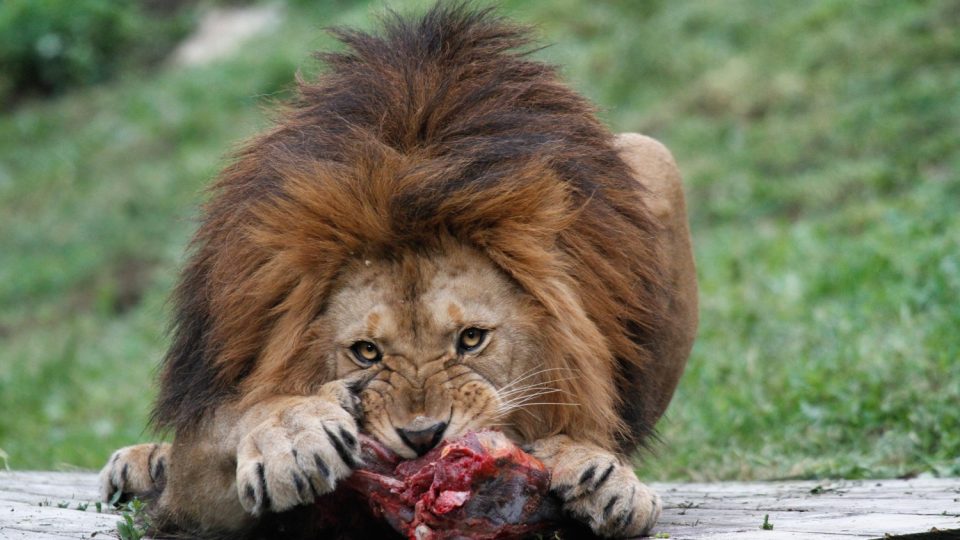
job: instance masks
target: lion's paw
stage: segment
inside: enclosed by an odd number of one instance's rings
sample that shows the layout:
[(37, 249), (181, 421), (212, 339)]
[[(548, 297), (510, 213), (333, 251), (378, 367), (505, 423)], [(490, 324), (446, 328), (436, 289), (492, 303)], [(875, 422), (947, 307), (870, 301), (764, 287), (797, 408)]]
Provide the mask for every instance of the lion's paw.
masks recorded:
[(254, 515), (259, 515), (265, 511), (282, 511), (298, 505), (312, 502), (316, 497), (333, 491), (338, 481), (350, 475), (361, 462), (356, 420), (343, 407), (340, 402), (323, 397), (306, 397), (294, 405), (276, 412), (246, 435), (239, 444), (237, 455), (237, 483), (238, 495), (244, 509)]
[(114, 452), (106, 465), (100, 472), (100, 495), (103, 501), (112, 501), (119, 491), (119, 501), (125, 500), (130, 496), (152, 494), (163, 490), (165, 484), (167, 463), (169, 459), (170, 445), (166, 443), (155, 443), (151, 444), (141, 444), (122, 448)]
[(588, 525), (594, 533), (604, 537), (613, 538), (640, 536), (648, 532), (656, 522), (661, 512), (661, 503), (658, 495), (648, 487), (639, 481), (631, 468), (618, 464), (597, 462), (580, 469), (573, 469), (566, 473), (557, 474), (552, 486), (554, 491), (563, 501), (564, 510), (574, 518)]
[(545, 463), (551, 471), (551, 489), (562, 501), (564, 510), (572, 517), (588, 525), (595, 534), (609, 538), (616, 538), (640, 536), (648, 532), (659, 518), (662, 508), (660, 498), (652, 489), (640, 482), (632, 468), (610, 453), (596, 447), (577, 443), (564, 436), (557, 436), (532, 444), (531, 453)]

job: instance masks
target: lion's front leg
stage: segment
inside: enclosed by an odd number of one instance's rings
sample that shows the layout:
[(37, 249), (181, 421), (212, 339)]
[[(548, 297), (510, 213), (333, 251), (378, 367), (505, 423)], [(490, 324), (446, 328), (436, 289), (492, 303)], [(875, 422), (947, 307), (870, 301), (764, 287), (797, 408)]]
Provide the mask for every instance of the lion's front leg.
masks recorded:
[(109, 501), (118, 490), (125, 496), (158, 496), (149, 506), (154, 524), (161, 528), (207, 535), (219, 535), (252, 527), (263, 513), (280, 511), (311, 502), (319, 495), (332, 491), (338, 481), (349, 475), (360, 459), (356, 420), (358, 401), (341, 381), (323, 385), (317, 395), (273, 397), (242, 407), (237, 404), (226, 405), (198, 423), (195, 429), (178, 431), (172, 444), (145, 444), (123, 448), (114, 453), (101, 473), (101, 495)]
[(361, 460), (357, 423), (354, 417), (357, 405), (356, 399), (340, 381), (324, 385), (319, 396), (301, 396), (277, 399), (247, 414), (242, 424), (254, 424), (240, 439), (237, 449), (236, 485), (238, 497), (245, 510), (254, 515), (259, 515), (265, 511), (279, 512), (301, 504), (312, 502), (316, 497), (333, 491), (338, 481), (350, 475)]
[(648, 532), (656, 522), (661, 512), (661, 503), (659, 497), (651, 488), (640, 482), (631, 466), (616, 455), (595, 445), (575, 441), (564, 434), (535, 441), (531, 446), (531, 453), (543, 462), (552, 471), (551, 490), (562, 500), (564, 510), (576, 519), (586, 524), (598, 535), (611, 538), (640, 536)]

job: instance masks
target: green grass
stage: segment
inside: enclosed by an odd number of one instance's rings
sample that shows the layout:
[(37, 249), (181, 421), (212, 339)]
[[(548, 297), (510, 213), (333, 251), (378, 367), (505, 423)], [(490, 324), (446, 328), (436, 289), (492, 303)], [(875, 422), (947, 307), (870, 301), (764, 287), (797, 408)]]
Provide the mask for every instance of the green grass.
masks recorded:
[[(602, 106), (604, 119), (617, 131), (645, 131), (673, 149), (687, 182), (701, 289), (701, 331), (687, 372), (661, 429), (663, 442), (641, 468), (645, 478), (718, 479), (893, 476), (911, 473), (960, 474), (960, 121), (960, 6), (955, 2), (744, 1), (712, 2), (510, 2), (503, 4), (507, 13), (538, 26), (550, 46), (538, 56), (560, 64), (568, 81)], [(108, 85), (79, 91), (54, 101), (28, 103), (0, 118), (0, 446), (14, 469), (100, 466), (114, 447), (152, 438), (144, 426), (154, 390), (150, 379), (166, 344), (167, 299), (205, 186), (235, 143), (268, 123), (264, 105), (287, 94), (295, 69), (315, 70), (308, 52), (330, 45), (317, 28), (341, 22), (369, 27), (381, 4), (355, 1), (321, 9), (291, 4), (282, 27), (221, 64), (187, 70), (166, 68), (147, 75), (129, 74)]]

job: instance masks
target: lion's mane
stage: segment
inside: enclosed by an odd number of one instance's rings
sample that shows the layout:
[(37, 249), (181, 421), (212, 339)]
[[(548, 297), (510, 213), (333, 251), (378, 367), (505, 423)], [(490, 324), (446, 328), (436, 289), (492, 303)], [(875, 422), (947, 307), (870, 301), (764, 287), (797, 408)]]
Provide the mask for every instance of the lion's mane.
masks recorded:
[(329, 377), (316, 362), (294, 362), (303, 347), (305, 327), (322, 310), (345, 260), (368, 255), (387, 257), (408, 249), (427, 253), (451, 237), (482, 252), (543, 306), (550, 322), (543, 327), (543, 361), (551, 376), (561, 398), (580, 406), (549, 409), (548, 432), (587, 432), (629, 450), (650, 433), (664, 398), (660, 389), (644, 384), (645, 372), (656, 367), (655, 334), (665, 314), (660, 259), (654, 239), (660, 227), (645, 205), (645, 194), (615, 150), (611, 133), (596, 119), (593, 106), (559, 80), (555, 68), (529, 58), (529, 32), (486, 11), (446, 3), (413, 21), (388, 15), (380, 37), (342, 28), (331, 31), (346, 47), (342, 52), (319, 54), (328, 69), (312, 83), (298, 79), (298, 96), (280, 115), (275, 127), (248, 142), (215, 182), (176, 293), (172, 344), (164, 360), (154, 422), (158, 427), (190, 431), (218, 405), (253, 392), (309, 392)]

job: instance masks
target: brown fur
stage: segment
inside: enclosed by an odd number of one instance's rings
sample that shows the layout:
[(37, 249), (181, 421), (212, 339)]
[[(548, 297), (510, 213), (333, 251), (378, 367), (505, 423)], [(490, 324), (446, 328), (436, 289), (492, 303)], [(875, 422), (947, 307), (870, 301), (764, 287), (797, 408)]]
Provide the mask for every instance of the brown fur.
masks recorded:
[[(596, 119), (591, 105), (559, 81), (553, 67), (526, 58), (527, 32), (483, 10), (440, 4), (419, 20), (387, 19), (382, 37), (336, 29), (347, 50), (321, 56), (330, 69), (316, 81), (299, 83), (299, 95), (273, 129), (247, 143), (214, 186), (177, 291), (172, 345), (164, 362), (154, 424), (176, 432), (173, 445), (162, 449), (166, 469), (158, 507), (160, 520), (201, 533), (249, 530), (265, 512), (284, 512), (330, 490), (352, 470), (348, 441), (364, 428), (405, 456), (412, 451), (397, 434), (399, 428), (421, 429), (431, 419), (450, 421), (449, 437), (469, 428), (495, 425), (525, 444), (553, 470), (552, 488), (564, 499), (564, 508), (603, 535), (641, 534), (659, 516), (659, 498), (639, 481), (623, 457), (647, 439), (668, 404), (688, 356), (696, 327), (696, 283), (680, 180), (669, 152), (656, 142), (638, 135), (612, 136)], [(159, 488), (148, 463), (152, 445), (122, 448), (102, 472), (105, 492)], [(471, 325), (484, 309), (492, 313), (490, 346), (475, 355), (458, 355), (445, 335)], [(382, 338), (384, 354), (377, 366), (361, 367), (347, 356), (352, 340)], [(550, 398), (508, 408), (519, 380)]]
[[(301, 349), (302, 331), (321, 308), (339, 271), (351, 257), (436, 249), (438, 238), (448, 235), (483, 252), (552, 314), (547, 331), (555, 348), (542, 356), (547, 366), (572, 370), (583, 375), (578, 381), (556, 381), (569, 398), (588, 407), (556, 407), (549, 424), (558, 433), (572, 427), (597, 441), (622, 441), (629, 448), (652, 430), (660, 394), (638, 393), (643, 403), (624, 408), (632, 417), (618, 415), (615, 381), (627, 382), (626, 372), (642, 373), (651, 368), (653, 340), (664, 323), (664, 290), (656, 237), (660, 228), (646, 206), (643, 193), (615, 149), (612, 136), (595, 118), (592, 106), (557, 80), (554, 69), (514, 51), (527, 42), (525, 32), (483, 12), (438, 8), (416, 23), (390, 18), (383, 39), (342, 29), (336, 32), (349, 50), (323, 56), (330, 70), (315, 83), (301, 82), (299, 99), (272, 131), (250, 142), (217, 183), (194, 243), (194, 253), (178, 289), (174, 344), (166, 360), (155, 420), (159, 426), (188, 429), (224, 400), (238, 397), (254, 370), (261, 388), (289, 379), (285, 369)], [(257, 368), (258, 361), (276, 366), (269, 374)]]

